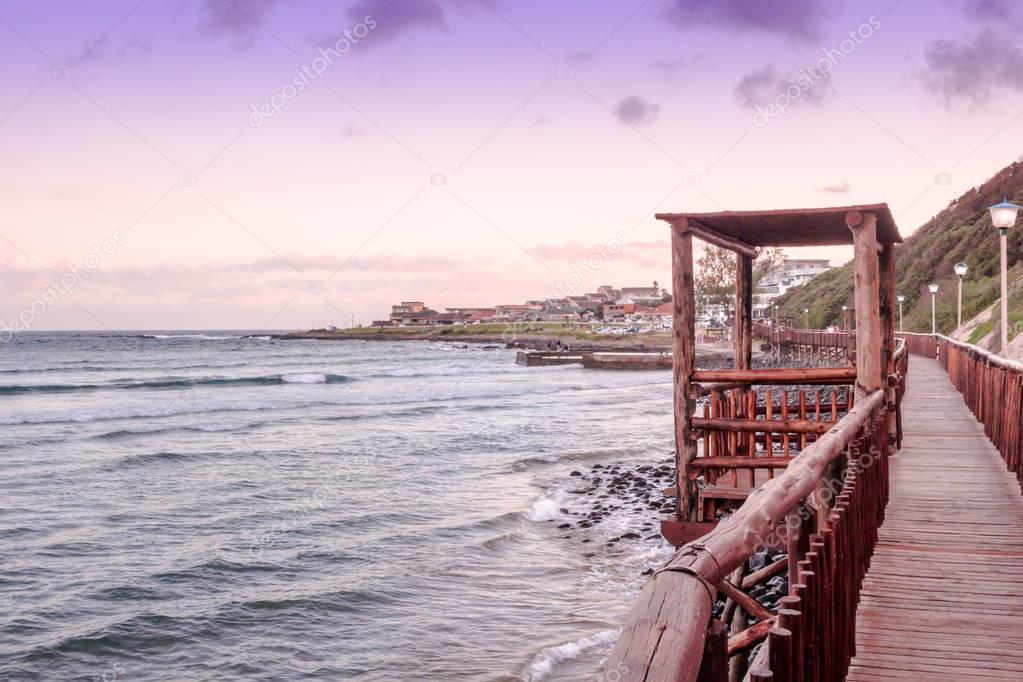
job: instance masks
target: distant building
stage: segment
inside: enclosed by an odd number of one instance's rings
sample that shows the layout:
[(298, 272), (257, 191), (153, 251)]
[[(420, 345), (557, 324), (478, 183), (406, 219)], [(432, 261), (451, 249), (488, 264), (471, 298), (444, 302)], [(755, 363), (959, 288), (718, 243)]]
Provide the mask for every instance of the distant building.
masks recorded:
[(754, 300), (754, 317), (769, 317), (772, 303), (779, 297), (791, 289), (803, 285), (823, 273), (831, 269), (829, 259), (792, 259), (786, 258), (783, 262), (764, 273), (757, 283)]
[(407, 316), (421, 313), (427, 309), (425, 303), (420, 301), (407, 301), (393, 306), (390, 317), (392, 321), (398, 321)]

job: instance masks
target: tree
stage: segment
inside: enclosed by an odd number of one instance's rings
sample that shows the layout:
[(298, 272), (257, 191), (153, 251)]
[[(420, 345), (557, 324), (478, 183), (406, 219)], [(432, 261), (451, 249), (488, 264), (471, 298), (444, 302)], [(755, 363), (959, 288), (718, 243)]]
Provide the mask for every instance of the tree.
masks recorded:
[(786, 259), (786, 255), (783, 248), (777, 247), (763, 249), (758, 257), (754, 265), (754, 287), (761, 278), (772, 270), (783, 265)]
[(696, 262), (697, 270), (694, 283), (698, 309), (701, 314), (709, 314), (711, 308), (722, 308), (726, 318), (730, 317), (734, 304), (736, 273), (736, 255), (730, 251), (708, 244)]
[[(735, 254), (728, 250), (707, 244), (702, 254), (696, 261), (697, 269), (694, 282), (696, 291), (697, 305), (701, 314), (708, 314), (710, 308), (722, 308), (726, 318), (731, 317), (735, 302), (735, 284), (737, 275)], [(766, 248), (760, 254), (754, 263), (754, 287), (759, 279), (772, 269), (783, 264), (786, 258), (783, 248)]]

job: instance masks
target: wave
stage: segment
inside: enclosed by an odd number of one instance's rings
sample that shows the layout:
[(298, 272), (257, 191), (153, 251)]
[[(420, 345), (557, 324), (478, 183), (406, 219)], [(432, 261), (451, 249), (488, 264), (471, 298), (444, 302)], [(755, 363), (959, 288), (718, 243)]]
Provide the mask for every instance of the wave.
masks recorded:
[(578, 658), (587, 651), (599, 646), (606, 646), (612, 643), (618, 638), (619, 630), (606, 630), (579, 639), (542, 649), (534, 658), (529, 667), (528, 674), (528, 682), (538, 682), (549, 678), (555, 666), (561, 663)]
[(261, 386), (298, 383), (307, 384), (321, 383), (334, 384), (350, 381), (351, 377), (335, 374), (305, 373), (303, 374), (288, 374), (254, 377), (230, 378), (206, 378), (192, 379), (171, 377), (149, 381), (135, 381), (119, 380), (103, 383), (77, 384), (41, 384), (0, 386), (0, 395), (14, 395), (34, 393), (58, 393), (92, 391), (119, 389), (182, 389), (198, 387), (233, 386)]
[(531, 456), (512, 463), (511, 467), (513, 471), (518, 472), (525, 471), (537, 466), (545, 466), (555, 464), (580, 461), (589, 462), (599, 462), (607, 459), (628, 457), (638, 454), (637, 448), (622, 448), (616, 449), (560, 453), (538, 456)]
[(209, 340), (227, 340), (245, 338), (238, 335), (220, 335), (198, 334), (141, 334), (125, 338), (139, 338), (163, 340), (172, 339), (186, 339)]
[(174, 432), (188, 432), (211, 433), (230, 432), (257, 428), (266, 424), (266, 422), (252, 422), (241, 425), (227, 426), (179, 426), (151, 429), (120, 429), (99, 434), (89, 437), (90, 440), (114, 440), (139, 436), (144, 436)]

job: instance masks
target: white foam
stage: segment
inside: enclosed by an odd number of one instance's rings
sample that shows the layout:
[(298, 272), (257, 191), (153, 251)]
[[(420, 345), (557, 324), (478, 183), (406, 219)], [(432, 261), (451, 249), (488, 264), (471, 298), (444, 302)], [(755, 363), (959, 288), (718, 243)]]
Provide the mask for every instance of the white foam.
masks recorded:
[(618, 630), (606, 630), (569, 642), (545, 648), (536, 655), (530, 665), (528, 678), (530, 682), (539, 682), (548, 678), (556, 666), (561, 663), (578, 658), (587, 651), (595, 647), (613, 643), (619, 634)]
[(305, 384), (326, 383), (327, 379), (326, 375), (322, 374), (308, 373), (310, 374), (287, 374), (281, 376), (281, 381), (285, 383), (300, 383)]
[(535, 501), (526, 513), (526, 518), (531, 521), (538, 522), (553, 520), (563, 516), (561, 509), (565, 506), (564, 502), (565, 492), (563, 489), (558, 489), (546, 493)]

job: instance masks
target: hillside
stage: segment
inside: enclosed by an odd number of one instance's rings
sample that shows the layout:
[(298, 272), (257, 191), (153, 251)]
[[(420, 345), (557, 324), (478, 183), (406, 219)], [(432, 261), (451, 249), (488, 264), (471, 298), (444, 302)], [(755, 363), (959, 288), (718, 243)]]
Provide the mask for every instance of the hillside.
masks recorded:
[[(952, 266), (959, 261), (967, 262), (970, 271), (964, 281), (963, 308), (964, 323), (992, 306), (999, 298), (999, 255), (998, 232), (992, 225), (987, 207), (1007, 197), (1013, 202), (1023, 204), (1023, 161), (1018, 161), (1001, 171), (982, 185), (969, 190), (908, 237), (897, 249), (897, 291), (906, 296), (904, 322), (906, 331), (930, 332), (930, 295), (927, 284), (938, 282), (937, 322), (938, 332), (952, 334), (956, 325), (956, 279)], [(790, 292), (778, 300), (781, 314), (802, 320), (804, 308), (810, 308), (810, 326), (819, 327), (834, 323), (841, 324), (843, 304), (852, 305), (853, 279), (851, 263), (847, 263)], [(1008, 257), (1010, 272), (1010, 338), (1023, 327), (1023, 264), (1021, 260), (1022, 218), (1008, 234)], [(994, 315), (971, 330), (968, 339), (975, 343), (996, 337), (1000, 319), (995, 305)]]

